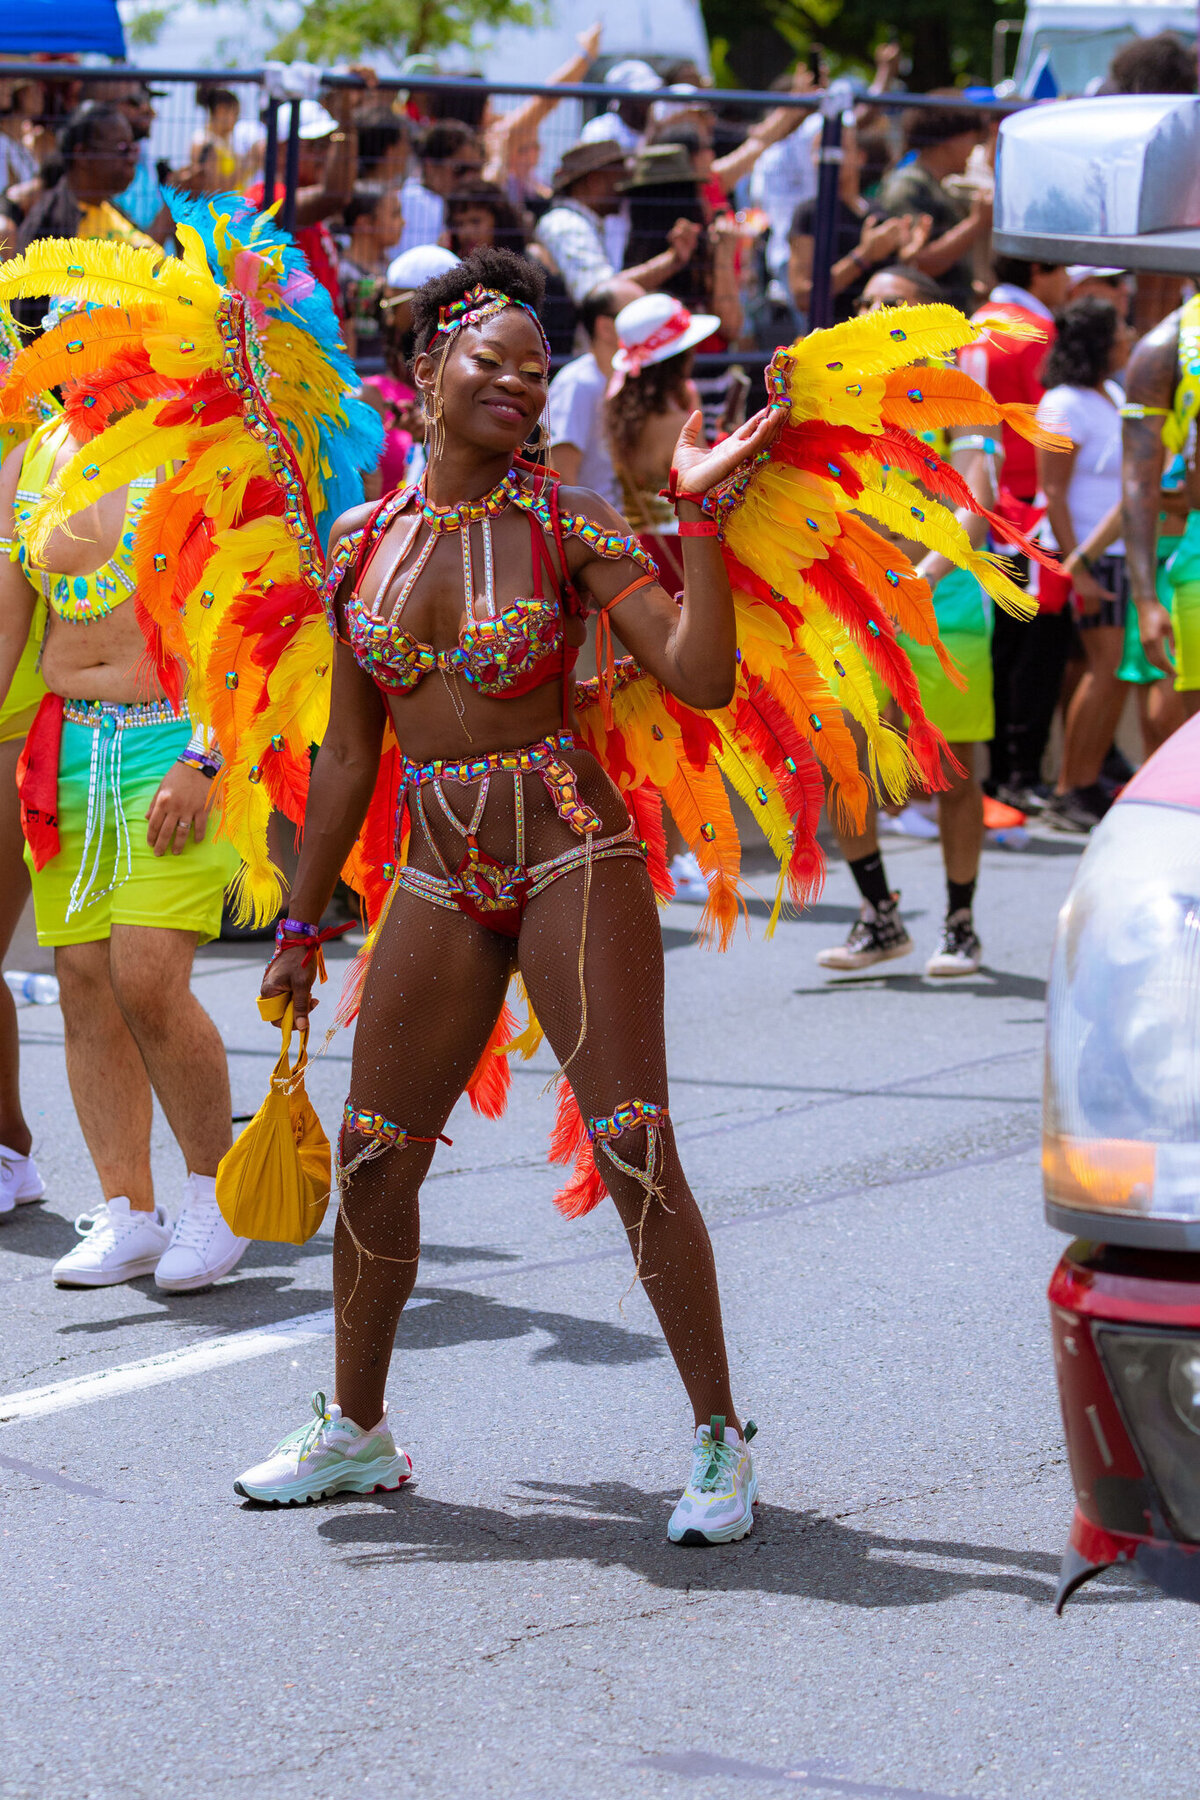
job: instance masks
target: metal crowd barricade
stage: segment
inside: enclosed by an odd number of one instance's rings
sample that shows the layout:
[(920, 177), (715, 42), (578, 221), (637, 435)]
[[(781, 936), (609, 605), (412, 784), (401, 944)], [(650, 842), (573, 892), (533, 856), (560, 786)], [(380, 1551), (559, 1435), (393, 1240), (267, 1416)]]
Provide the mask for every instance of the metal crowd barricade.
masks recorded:
[[(232, 70), (163, 69), (116, 65), (100, 67), (34, 63), (6, 63), (5, 80), (23, 77), (49, 85), (71, 84), (80, 95), (119, 81), (139, 81), (175, 94), (187, 87), (215, 86), (258, 95), (263, 129), (263, 192), (270, 197), (277, 189), (281, 148), (283, 165), (281, 225), (293, 229), (300, 156), (300, 107), (303, 96), (324, 89), (365, 86), (360, 76), (299, 65)], [(980, 115), (1005, 115), (1031, 103), (1025, 101), (983, 102), (956, 96), (929, 96), (899, 92), (863, 94), (837, 81), (828, 90), (798, 94), (725, 89), (701, 90), (687, 96), (688, 107), (708, 106), (715, 114), (743, 110), (757, 115), (778, 107), (822, 114), (808, 326), (815, 329), (834, 322), (832, 271), (835, 264), (843, 113), (859, 104), (890, 112), (915, 107), (964, 110)], [(377, 92), (452, 96), (477, 117), (486, 99), (548, 98), (558, 103), (576, 101), (602, 109), (615, 102), (630, 101), (644, 106), (653, 95), (587, 82), (564, 84), (493, 82), (462, 75), (379, 77)], [(177, 134), (188, 129), (187, 108), (176, 101), (172, 125)], [(734, 351), (725, 360), (761, 364), (760, 353)], [(190, 110), (191, 129), (201, 116), (194, 102)], [(170, 138), (159, 123), (158, 139)]]

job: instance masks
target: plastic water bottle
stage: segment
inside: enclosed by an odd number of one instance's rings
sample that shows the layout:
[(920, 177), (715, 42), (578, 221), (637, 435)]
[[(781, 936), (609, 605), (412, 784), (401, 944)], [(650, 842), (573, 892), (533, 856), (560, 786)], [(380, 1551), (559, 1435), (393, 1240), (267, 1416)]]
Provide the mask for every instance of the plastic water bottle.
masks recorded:
[(14, 970), (4, 971), (4, 980), (18, 1003), (38, 1005), (54, 1005), (59, 1003), (59, 983), (53, 975)]
[(1024, 850), (1030, 842), (1030, 834), (1024, 826), (1019, 825), (990, 830), (986, 833), (989, 844), (1011, 850)]

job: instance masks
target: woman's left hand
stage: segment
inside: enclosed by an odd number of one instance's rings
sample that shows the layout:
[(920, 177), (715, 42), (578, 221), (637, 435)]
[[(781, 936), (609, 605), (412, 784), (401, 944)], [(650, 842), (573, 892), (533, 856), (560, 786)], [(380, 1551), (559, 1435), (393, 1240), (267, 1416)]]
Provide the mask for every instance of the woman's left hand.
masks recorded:
[(677, 477), (677, 494), (698, 499), (729, 476), (742, 464), (768, 447), (788, 415), (783, 408), (766, 407), (753, 415), (731, 435), (710, 449), (704, 442), (702, 413), (698, 410), (689, 417), (679, 436), (672, 465)]

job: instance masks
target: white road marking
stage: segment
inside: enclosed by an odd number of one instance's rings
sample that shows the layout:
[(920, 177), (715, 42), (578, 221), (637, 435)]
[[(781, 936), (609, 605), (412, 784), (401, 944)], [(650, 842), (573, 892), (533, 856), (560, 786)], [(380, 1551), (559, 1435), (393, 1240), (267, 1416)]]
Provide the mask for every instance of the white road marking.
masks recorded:
[[(207, 1339), (198, 1344), (78, 1376), (38, 1388), (0, 1396), (0, 1425), (28, 1420), (201, 1373), (291, 1347), (299, 1341), (333, 1335), (334, 1310), (326, 1309), (269, 1326)], [(410, 1298), (406, 1310), (435, 1303), (431, 1298)]]

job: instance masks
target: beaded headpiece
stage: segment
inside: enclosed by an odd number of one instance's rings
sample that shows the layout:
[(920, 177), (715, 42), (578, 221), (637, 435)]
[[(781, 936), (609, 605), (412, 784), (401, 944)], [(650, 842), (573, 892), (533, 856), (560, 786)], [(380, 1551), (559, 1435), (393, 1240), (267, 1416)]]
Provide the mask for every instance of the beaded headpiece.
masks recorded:
[(536, 326), (549, 364), (550, 358), (550, 347), (540, 320), (534, 309), (525, 302), (477, 284), (461, 297), (440, 309), (438, 325), (431, 341), (431, 349), (438, 338), (451, 333), (466, 325), (477, 325), (507, 309), (514, 308), (524, 311)]

